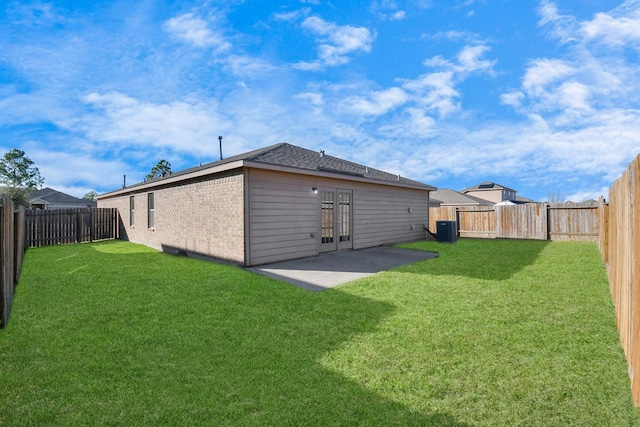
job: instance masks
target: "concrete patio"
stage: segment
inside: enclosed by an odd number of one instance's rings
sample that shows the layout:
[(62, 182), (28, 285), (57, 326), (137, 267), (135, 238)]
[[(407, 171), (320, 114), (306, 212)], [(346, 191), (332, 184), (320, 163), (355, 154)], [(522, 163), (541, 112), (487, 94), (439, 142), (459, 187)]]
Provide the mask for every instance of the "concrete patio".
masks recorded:
[(248, 270), (286, 282), (311, 291), (320, 291), (340, 285), (393, 268), (436, 257), (437, 253), (383, 246), (363, 249), (338, 252), (332, 252), (311, 257), (247, 268)]

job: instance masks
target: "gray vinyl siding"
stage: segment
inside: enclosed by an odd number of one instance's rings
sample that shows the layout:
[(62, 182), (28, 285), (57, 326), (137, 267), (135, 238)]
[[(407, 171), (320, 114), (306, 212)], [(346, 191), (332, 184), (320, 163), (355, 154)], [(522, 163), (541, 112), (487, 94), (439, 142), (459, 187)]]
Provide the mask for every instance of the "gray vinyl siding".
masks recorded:
[(315, 181), (311, 178), (291, 174), (250, 169), (247, 174), (249, 181), (249, 257), (248, 264), (255, 265), (276, 261), (316, 255), (318, 251), (317, 239), (311, 235), (317, 233), (318, 221), (318, 196), (311, 191)]
[[(358, 184), (354, 189), (354, 249), (376, 246), (385, 244), (406, 242), (418, 240), (425, 238), (424, 224), (428, 224), (428, 196), (426, 191), (367, 184)], [(410, 229), (412, 224), (415, 230)]]
[(251, 169), (246, 174), (249, 184), (249, 206), (247, 242), (248, 251), (247, 264), (255, 265), (295, 258), (318, 255), (319, 251), (319, 195), (312, 192), (313, 187), (353, 191), (353, 226), (352, 233), (354, 250), (384, 244), (419, 240), (425, 237), (424, 224), (428, 224), (428, 191), (417, 190), (344, 180), (309, 176), (280, 172)]

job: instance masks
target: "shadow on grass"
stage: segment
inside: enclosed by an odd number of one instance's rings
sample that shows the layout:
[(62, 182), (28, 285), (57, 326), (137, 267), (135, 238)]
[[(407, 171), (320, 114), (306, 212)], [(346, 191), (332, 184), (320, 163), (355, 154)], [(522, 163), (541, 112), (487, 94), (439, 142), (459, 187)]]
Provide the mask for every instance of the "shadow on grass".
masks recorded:
[(319, 365), (321, 357), (358, 335), (370, 331), (395, 310), (392, 305), (339, 292), (312, 293), (234, 267), (163, 254), (126, 242), (106, 242), (93, 244), (61, 246), (29, 250), (25, 260), (11, 326), (0, 335), (0, 370), (3, 374), (3, 392), (0, 401), (0, 424), (70, 425), (74, 424), (171, 425), (403, 425), (465, 426), (446, 413), (423, 414), (415, 412)]
[(431, 241), (423, 241), (400, 245), (398, 247), (428, 251), (438, 252), (440, 257), (430, 260), (398, 268), (394, 271), (422, 274), (462, 276), (470, 278), (490, 280), (506, 280), (535, 262), (544, 248), (548, 245), (548, 241), (528, 240), (459, 239), (456, 243), (443, 243)]

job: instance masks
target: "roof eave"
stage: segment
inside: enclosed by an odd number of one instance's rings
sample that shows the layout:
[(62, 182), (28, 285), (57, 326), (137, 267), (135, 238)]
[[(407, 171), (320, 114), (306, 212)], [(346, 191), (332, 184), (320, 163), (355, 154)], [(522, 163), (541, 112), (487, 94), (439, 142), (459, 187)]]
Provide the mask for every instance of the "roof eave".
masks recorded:
[(311, 176), (327, 177), (359, 182), (363, 182), (402, 188), (408, 188), (426, 191), (434, 191), (438, 188), (425, 184), (418, 185), (399, 181), (399, 182), (388, 181), (333, 172), (313, 170), (272, 164), (247, 160), (240, 160), (232, 162), (214, 166), (197, 170), (186, 174), (182, 174), (171, 176), (158, 180), (137, 184), (97, 196), (97, 200), (115, 197), (158, 187), (177, 183), (181, 181), (197, 178), (244, 167), (259, 169), (293, 173)]
[(119, 196), (144, 190), (175, 183), (182, 181), (201, 177), (223, 172), (243, 167), (243, 163), (242, 159), (237, 161), (200, 169), (188, 173), (182, 174), (182, 173), (156, 180), (141, 183), (126, 187), (103, 194), (96, 197), (97, 200)]
[(293, 173), (311, 176), (315, 176), (340, 179), (359, 182), (373, 183), (374, 184), (416, 189), (426, 191), (434, 191), (438, 188), (425, 184), (418, 185), (399, 181), (399, 182), (388, 181), (354, 175), (348, 173), (344, 173), (316, 170), (279, 165), (245, 160), (243, 165), (246, 167), (268, 170)]

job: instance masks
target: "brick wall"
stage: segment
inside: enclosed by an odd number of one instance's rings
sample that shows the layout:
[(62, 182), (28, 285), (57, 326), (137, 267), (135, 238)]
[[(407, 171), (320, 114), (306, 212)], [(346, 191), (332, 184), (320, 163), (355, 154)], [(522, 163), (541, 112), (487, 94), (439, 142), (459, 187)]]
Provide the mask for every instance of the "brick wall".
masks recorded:
[[(195, 254), (219, 258), (244, 264), (244, 177), (241, 171), (234, 171), (227, 174), (203, 178), (196, 181), (170, 186), (148, 189), (98, 201), (98, 207), (114, 207), (119, 210), (122, 221), (121, 237), (159, 249), (170, 250), (180, 250)], [(148, 205), (148, 193), (154, 193), (154, 227), (149, 229), (147, 221)], [(135, 197), (135, 224), (130, 226), (130, 195)]]

